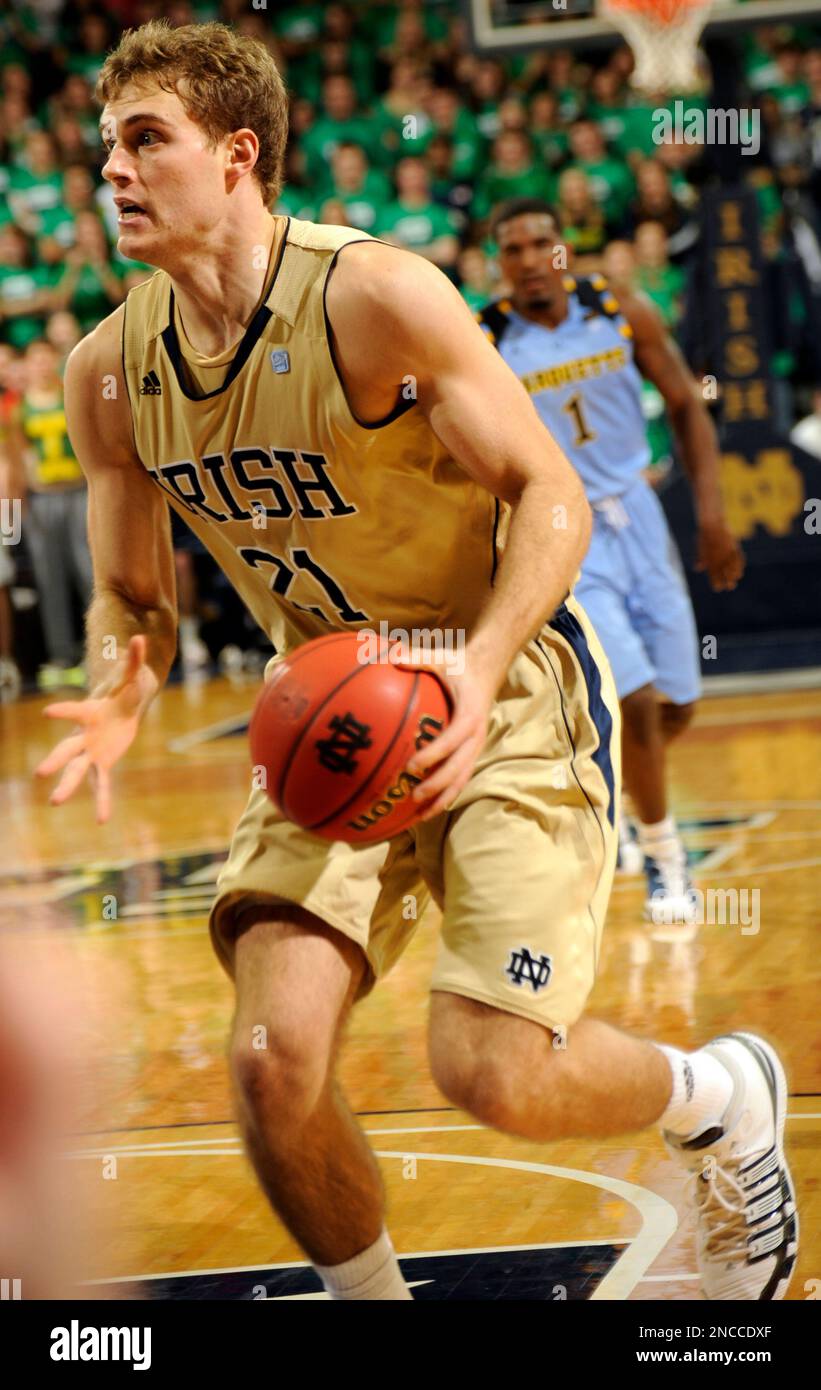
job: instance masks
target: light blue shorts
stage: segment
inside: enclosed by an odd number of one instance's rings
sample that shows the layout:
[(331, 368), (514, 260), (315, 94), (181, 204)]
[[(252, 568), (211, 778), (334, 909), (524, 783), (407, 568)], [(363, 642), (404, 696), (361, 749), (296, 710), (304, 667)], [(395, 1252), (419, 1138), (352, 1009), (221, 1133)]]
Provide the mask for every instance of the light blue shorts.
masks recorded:
[(613, 671), (620, 699), (650, 683), (673, 704), (686, 704), (697, 700), (701, 688), (699, 646), (693, 610), (680, 558), (657, 495), (641, 478), (622, 495), (593, 505), (593, 535), (574, 594), (592, 621)]

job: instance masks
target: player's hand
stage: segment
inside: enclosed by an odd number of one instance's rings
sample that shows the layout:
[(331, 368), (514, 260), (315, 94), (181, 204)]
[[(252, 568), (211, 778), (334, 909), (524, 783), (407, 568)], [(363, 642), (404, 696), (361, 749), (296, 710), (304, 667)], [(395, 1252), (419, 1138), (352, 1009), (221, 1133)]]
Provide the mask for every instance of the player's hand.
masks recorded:
[(715, 591), (730, 590), (735, 588), (744, 572), (745, 562), (741, 548), (724, 521), (720, 521), (707, 525), (701, 524), (698, 535), (696, 570), (707, 573), (712, 587)]
[(63, 739), (41, 763), (36, 770), (38, 776), (46, 777), (62, 770), (62, 777), (49, 798), (52, 805), (60, 805), (72, 796), (89, 772), (95, 785), (97, 822), (101, 824), (108, 820), (111, 809), (110, 769), (121, 758), (133, 741), (143, 711), (158, 686), (157, 678), (146, 662), (146, 638), (141, 635), (131, 638), (126, 655), (103, 692), (84, 700), (60, 702), (47, 706), (43, 712), (50, 718), (73, 720), (79, 727), (78, 731)]
[(488, 720), (498, 681), (498, 672), (487, 671), (471, 660), (467, 649), (464, 653), (463, 669), (457, 673), (453, 671), (453, 654), (413, 656), (403, 651), (399, 660), (392, 652), (391, 660), (400, 668), (429, 670), (440, 679), (451, 701), (451, 719), (445, 730), (412, 756), (407, 769), (413, 776), (423, 776), (423, 781), (412, 792), (413, 800), (426, 806), (421, 820), (430, 820), (451, 806), (468, 781), (487, 736)]

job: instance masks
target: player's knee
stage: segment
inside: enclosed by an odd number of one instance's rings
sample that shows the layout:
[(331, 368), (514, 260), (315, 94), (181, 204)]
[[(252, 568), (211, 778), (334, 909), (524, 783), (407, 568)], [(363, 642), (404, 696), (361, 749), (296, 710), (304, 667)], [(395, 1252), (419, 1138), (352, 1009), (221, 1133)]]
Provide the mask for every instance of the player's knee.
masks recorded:
[(501, 1059), (491, 1057), (486, 1054), (451, 1056), (433, 1054), (431, 1062), (435, 1082), (444, 1095), (452, 1104), (465, 1111), (486, 1126), (503, 1131), (515, 1130), (519, 1121), (520, 1103), (517, 1099), (511, 1067), (505, 1067)]
[(691, 722), (695, 711), (695, 701), (687, 704), (679, 704), (665, 703), (661, 709), (663, 729), (667, 738), (675, 738), (685, 730)]
[(634, 740), (641, 741), (651, 737), (658, 728), (658, 704), (655, 690), (651, 685), (647, 685), (622, 698), (621, 709), (624, 726)]
[(331, 1065), (328, 1049), (312, 1038), (310, 1029), (303, 1030), (302, 1040), (296, 1041), (292, 1033), (287, 1039), (274, 1027), (256, 1023), (251, 1030), (235, 1031), (229, 1054), (231, 1074), (247, 1113), (255, 1120), (275, 1120), (277, 1130), (284, 1135), (305, 1122), (315, 1110), (327, 1084)]

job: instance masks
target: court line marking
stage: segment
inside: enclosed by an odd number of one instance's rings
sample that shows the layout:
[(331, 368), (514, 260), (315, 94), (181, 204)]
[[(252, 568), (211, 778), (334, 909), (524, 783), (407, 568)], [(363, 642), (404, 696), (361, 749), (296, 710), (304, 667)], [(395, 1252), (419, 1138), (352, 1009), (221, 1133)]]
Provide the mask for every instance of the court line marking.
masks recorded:
[[(401, 1260), (412, 1260), (433, 1257), (445, 1257), (499, 1253), (514, 1253), (551, 1249), (576, 1248), (581, 1244), (588, 1246), (611, 1246), (628, 1244), (629, 1238), (616, 1237), (612, 1239), (596, 1238), (491, 1247), (460, 1248), (447, 1250), (442, 1249), (402, 1253), (397, 1256)], [(167, 1279), (178, 1279), (195, 1276), (209, 1276), (234, 1273), (239, 1274), (310, 1267), (307, 1261), (270, 1262), (251, 1266), (235, 1266), (213, 1269), (195, 1269), (148, 1275), (120, 1276), (83, 1281), (83, 1286), (93, 1286)]]
[(680, 1274), (671, 1273), (665, 1274), (645, 1275), (638, 1283), (651, 1282), (661, 1283), (668, 1282), (674, 1282), (682, 1280), (693, 1281), (697, 1281), (700, 1277), (698, 1273)]
[[(465, 1155), (400, 1152), (375, 1150), (376, 1157), (425, 1160), (434, 1162), (459, 1163), (537, 1173), (564, 1180), (581, 1182), (619, 1196), (638, 1212), (642, 1223), (639, 1231), (626, 1248), (624, 1253), (592, 1293), (590, 1300), (624, 1300), (666, 1245), (678, 1227), (678, 1216), (673, 1206), (664, 1198), (648, 1189), (609, 1175), (600, 1175), (581, 1170), (517, 1160)], [(149, 1144), (140, 1149), (145, 1156), (203, 1156), (230, 1156), (241, 1149), (195, 1147), (153, 1150)], [(429, 1132), (447, 1128), (426, 1126), (393, 1130), (400, 1133)], [(448, 1126), (447, 1130), (482, 1129), (482, 1126)]]
[[(106, 1158), (113, 1155), (132, 1156), (199, 1156), (209, 1154), (220, 1156), (240, 1155), (244, 1152), (240, 1138), (236, 1136), (215, 1136), (211, 1138), (159, 1141), (74, 1150), (64, 1155), (67, 1159)], [(473, 1131), (484, 1131), (495, 1136), (497, 1132), (478, 1124), (446, 1125), (380, 1128), (362, 1130), (366, 1137), (392, 1134), (447, 1133)], [(784, 1117), (788, 1120), (821, 1119), (821, 1112), (788, 1112)], [(212, 1123), (233, 1123), (232, 1120)]]
[(249, 726), (250, 715), (247, 711), (243, 714), (227, 717), (212, 724), (171, 739), (166, 744), (167, 751), (174, 753), (184, 753), (189, 749), (212, 739), (236, 733)]
[(435, 1162), (462, 1163), (536, 1173), (593, 1186), (619, 1196), (637, 1211), (642, 1221), (639, 1231), (626, 1247), (625, 1251), (596, 1287), (587, 1301), (625, 1300), (643, 1275), (666, 1246), (678, 1227), (679, 1219), (676, 1210), (666, 1199), (644, 1187), (620, 1179), (579, 1170), (516, 1160), (461, 1155), (420, 1153), (404, 1154), (391, 1151), (377, 1151), (378, 1157), (413, 1158)]

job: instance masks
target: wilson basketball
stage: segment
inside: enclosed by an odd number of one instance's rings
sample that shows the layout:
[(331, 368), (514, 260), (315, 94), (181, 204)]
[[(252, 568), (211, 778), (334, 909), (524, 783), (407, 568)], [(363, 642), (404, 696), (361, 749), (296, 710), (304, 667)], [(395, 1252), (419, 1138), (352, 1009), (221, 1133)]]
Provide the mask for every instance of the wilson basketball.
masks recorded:
[(383, 658), (388, 646), (381, 645), (382, 661), (364, 660), (362, 642), (353, 634), (332, 634), (306, 643), (281, 663), (258, 697), (248, 732), (254, 768), (264, 769), (266, 793), (287, 818), (322, 838), (365, 844), (388, 839), (415, 822), (423, 809), (410, 798), (419, 780), (405, 770), (414, 752), (441, 732), (449, 721), (449, 701), (443, 685), (430, 672), (401, 670)]

